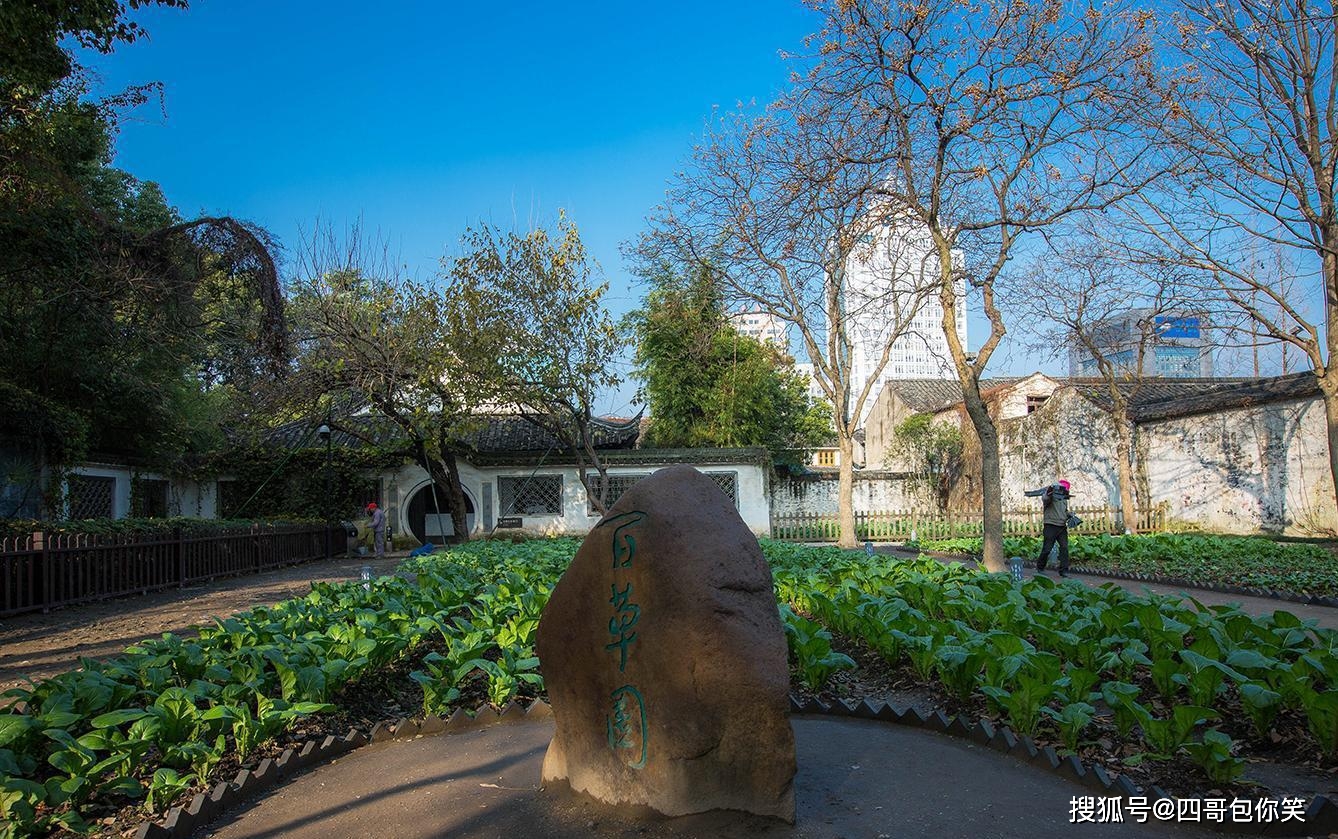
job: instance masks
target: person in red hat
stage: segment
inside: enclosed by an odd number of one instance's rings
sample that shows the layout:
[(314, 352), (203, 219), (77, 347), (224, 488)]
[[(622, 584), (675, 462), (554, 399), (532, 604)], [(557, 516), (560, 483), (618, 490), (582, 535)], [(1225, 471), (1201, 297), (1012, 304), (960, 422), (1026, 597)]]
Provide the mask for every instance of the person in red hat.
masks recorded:
[(385, 554), (385, 515), (375, 502), (370, 502), (366, 509), (371, 519), (370, 524), (374, 538), (375, 555), (377, 559), (383, 559)]
[(1060, 479), (1055, 484), (1024, 492), (1026, 496), (1034, 497), (1039, 496), (1043, 498), (1043, 543), (1036, 567), (1039, 573), (1045, 573), (1048, 558), (1052, 548), (1058, 543), (1059, 549), (1059, 577), (1066, 577), (1070, 561), (1068, 536), (1070, 484), (1067, 480)]

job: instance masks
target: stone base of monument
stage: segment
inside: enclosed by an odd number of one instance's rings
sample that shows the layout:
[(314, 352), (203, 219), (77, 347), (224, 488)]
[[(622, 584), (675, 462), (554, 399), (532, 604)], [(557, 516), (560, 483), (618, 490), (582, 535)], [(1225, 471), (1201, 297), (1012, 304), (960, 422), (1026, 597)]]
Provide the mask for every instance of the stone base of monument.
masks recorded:
[(789, 720), (787, 647), (774, 596), (771, 573), (755, 536), (747, 528), (730, 500), (711, 479), (689, 466), (676, 466), (656, 472), (625, 493), (589, 535), (551, 595), (538, 628), (536, 647), (557, 729), (543, 763), (543, 784), (560, 783), (612, 806), (644, 806), (669, 816), (733, 809), (794, 822), (795, 746)]
[(547, 817), (570, 828), (585, 827), (591, 836), (621, 836), (636, 835), (642, 837), (665, 835), (671, 837), (742, 837), (791, 836), (795, 826), (793, 821), (736, 810), (712, 809), (675, 816), (668, 816), (646, 805), (610, 804), (575, 790), (566, 781), (556, 781), (543, 784), (535, 803)]

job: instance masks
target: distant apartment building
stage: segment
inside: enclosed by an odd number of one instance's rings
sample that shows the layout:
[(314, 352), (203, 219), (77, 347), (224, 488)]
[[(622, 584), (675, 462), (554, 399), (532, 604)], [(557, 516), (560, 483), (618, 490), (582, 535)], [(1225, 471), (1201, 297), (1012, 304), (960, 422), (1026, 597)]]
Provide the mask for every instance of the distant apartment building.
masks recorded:
[[(868, 235), (865, 247), (858, 249), (848, 261), (846, 283), (842, 298), (851, 350), (851, 401), (873, 376), (895, 321), (895, 305), (912, 308), (916, 290), (937, 282), (940, 261), (926, 231), (905, 223), (881, 226)], [(936, 291), (924, 297), (920, 309), (912, 317), (908, 329), (893, 340), (888, 362), (879, 374), (861, 410), (858, 426), (863, 426), (886, 381), (913, 379), (955, 379), (956, 373), (943, 329), (943, 309)], [(967, 344), (966, 289), (964, 278), (954, 288), (960, 303), (955, 314), (956, 332), (963, 346)]]
[[(1210, 329), (1204, 317), (1196, 313), (1159, 313), (1150, 309), (1132, 309), (1093, 325), (1091, 330), (1099, 351), (1119, 373), (1166, 378), (1211, 378), (1214, 374)], [(1069, 373), (1073, 376), (1095, 376), (1100, 374), (1096, 357), (1074, 339), (1069, 346)], [(1139, 370), (1140, 346), (1142, 362)]]
[(801, 376), (807, 385), (807, 392), (811, 399), (829, 401), (827, 396), (816, 376), (816, 372), (813, 364), (809, 362), (799, 362), (794, 365), (795, 372)]
[(746, 305), (740, 305), (737, 311), (729, 314), (728, 318), (730, 323), (739, 333), (762, 343), (769, 343), (788, 352), (789, 338), (789, 324), (777, 316)]

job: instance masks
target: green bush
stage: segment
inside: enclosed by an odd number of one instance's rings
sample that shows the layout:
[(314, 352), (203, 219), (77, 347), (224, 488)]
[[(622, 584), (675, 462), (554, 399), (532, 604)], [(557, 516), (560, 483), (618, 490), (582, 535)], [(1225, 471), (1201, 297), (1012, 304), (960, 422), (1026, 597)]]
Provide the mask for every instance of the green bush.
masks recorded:
[[(123, 654), (6, 694), (15, 702), (0, 711), (0, 836), (86, 828), (82, 814), (95, 799), (101, 808), (149, 799), (156, 809), (186, 790), (209, 785), (226, 756), (245, 756), (305, 715), (329, 710), (345, 685), (407, 657), (424, 695), (424, 712), (445, 713), (479, 689), (496, 705), (543, 689), (533, 639), (548, 595), (580, 545), (573, 538), (523, 541), (481, 540), (402, 565), (415, 582), (397, 577), (314, 585), (310, 595), (205, 625), (194, 640), (167, 636), (130, 647)], [(1137, 737), (1149, 759), (1185, 754), (1211, 778), (1229, 780), (1239, 772), (1238, 744), (1207, 725), (1266, 726), (1280, 713), (1304, 722), (1317, 748), (1333, 760), (1338, 752), (1338, 634), (1279, 610), (1259, 618), (1232, 607), (1203, 607), (1176, 597), (1140, 597), (1113, 586), (1096, 589), (1039, 578), (1017, 585), (1008, 578), (952, 565), (764, 541), (779, 601), (813, 620), (784, 612), (791, 655), (812, 687), (853, 662), (831, 649), (830, 629), (864, 641), (894, 665), (907, 665), (960, 700), (981, 702), (1015, 727), (1077, 747), (1097, 724), (1090, 710), (1099, 699), (1112, 708), (1121, 736)], [(438, 650), (424, 656), (418, 647), (430, 637)]]
[(267, 526), (294, 525), (309, 526), (322, 524), (319, 519), (299, 518), (278, 520), (212, 519), (188, 517), (144, 518), (58, 520), (7, 519), (0, 522), (0, 537), (25, 536), (37, 531), (64, 534), (117, 535), (155, 535), (173, 533), (178, 529), (185, 534), (208, 534), (226, 530), (249, 529), (254, 525)]

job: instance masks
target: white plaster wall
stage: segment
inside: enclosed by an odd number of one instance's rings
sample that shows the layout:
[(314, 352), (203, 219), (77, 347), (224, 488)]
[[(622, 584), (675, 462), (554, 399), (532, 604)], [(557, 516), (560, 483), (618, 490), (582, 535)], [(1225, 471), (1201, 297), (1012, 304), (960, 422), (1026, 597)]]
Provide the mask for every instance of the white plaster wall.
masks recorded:
[(1172, 518), (1218, 532), (1250, 533), (1262, 530), (1295, 535), (1329, 534), (1338, 530), (1333, 484), (1328, 465), (1327, 436), (1323, 406), (1319, 399), (1275, 403), (1210, 414), (1146, 423), (1142, 427), (1147, 456), (1149, 486), (1153, 502), (1168, 502)]
[(214, 478), (201, 482), (183, 479), (177, 479), (152, 471), (135, 470), (128, 466), (116, 464), (85, 463), (70, 469), (71, 474), (114, 478), (116, 482), (113, 494), (112, 518), (119, 519), (128, 517), (131, 511), (133, 481), (137, 479), (148, 480), (165, 480), (169, 482), (167, 515), (206, 518), (217, 518), (217, 502), (216, 493), (217, 481), (228, 478)]
[[(417, 464), (409, 464), (381, 475), (386, 513), (394, 534), (411, 534), (408, 519), (408, 506), (413, 497), (421, 487), (430, 484), (430, 477), (427, 471)], [(475, 512), (471, 536), (483, 533), (482, 512), (482, 491), (483, 477), (479, 471), (466, 462), (460, 461), (458, 465), (462, 487), (474, 506)]]
[[(783, 478), (774, 482), (771, 493), (772, 512), (778, 517), (797, 514), (835, 515), (837, 511), (839, 486), (838, 475), (825, 475), (803, 479)], [(856, 472), (852, 490), (853, 509), (857, 512), (881, 512), (926, 506), (922, 500), (918, 501), (913, 488), (903, 479), (892, 477), (885, 473), (868, 473)]]
[[(171, 480), (169, 491), (169, 515), (203, 518), (217, 518), (216, 479), (200, 482), (190, 480)], [(140, 473), (140, 477), (154, 479), (160, 477), (151, 473)]]
[(995, 416), (1000, 419), (1012, 419), (1027, 416), (1028, 397), (1036, 396), (1049, 397), (1060, 387), (1058, 382), (1042, 374), (1035, 374), (1022, 381), (1008, 385), (998, 402)]
[(1024, 510), (1040, 502), (1024, 495), (1025, 491), (1048, 485), (1062, 478), (1070, 482), (1074, 507), (1116, 506), (1120, 503), (1114, 425), (1109, 415), (1071, 389), (1052, 390), (1051, 397), (1032, 414), (1025, 413), (1025, 393), (1041, 393), (1043, 387), (1022, 392), (1022, 414), (999, 421), (1002, 499), (1004, 510)]
[[(588, 511), (586, 495), (575, 466), (563, 466), (532, 468), (477, 468), (461, 461), (460, 466), (461, 483), (476, 510), (471, 535), (481, 535), (490, 530), (500, 514), (497, 481), (499, 477), (524, 477), (546, 475), (561, 475), (563, 491), (563, 514), (559, 516), (523, 515), (521, 532), (546, 535), (579, 535), (589, 532), (600, 520), (600, 515)], [(755, 464), (723, 463), (699, 463), (692, 466), (703, 472), (736, 472), (739, 516), (756, 535), (768, 535), (770, 531), (770, 514), (768, 502), (767, 469)], [(407, 505), (418, 487), (428, 482), (427, 472), (415, 464), (385, 475), (387, 498), (387, 514), (395, 524), (395, 533), (409, 533)], [(647, 475), (666, 467), (662, 465), (620, 465), (608, 468), (609, 475)], [(485, 482), (491, 485), (491, 518), (485, 522), (483, 499)]]

